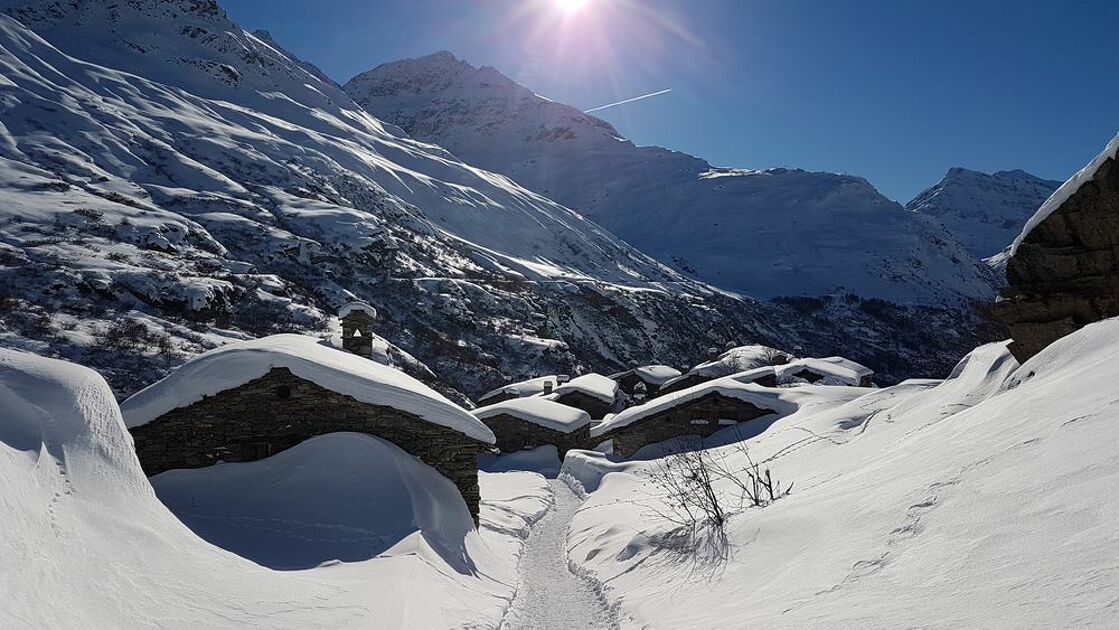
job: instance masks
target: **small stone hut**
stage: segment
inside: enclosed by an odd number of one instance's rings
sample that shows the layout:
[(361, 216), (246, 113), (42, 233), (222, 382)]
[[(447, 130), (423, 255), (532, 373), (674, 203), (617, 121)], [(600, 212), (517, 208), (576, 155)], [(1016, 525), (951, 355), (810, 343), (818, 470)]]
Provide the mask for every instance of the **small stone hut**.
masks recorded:
[(794, 383), (800, 380), (813, 384), (859, 387), (872, 387), (874, 374), (873, 370), (854, 361), (841, 357), (799, 359), (776, 368), (778, 383)]
[(477, 520), (479, 501), (477, 454), (492, 450), (494, 435), (483, 423), (422, 383), (397, 370), (331, 347), (320, 339), (298, 335), (277, 335), (247, 342), (234, 343), (201, 355), (180, 367), (168, 377), (135, 394), (120, 406), (144, 471), (149, 476), (173, 469), (206, 467), (219, 462), (246, 462), (265, 458), (319, 435), (340, 432), (361, 432), (389, 441), (435, 469), (457, 485), (473, 517)]
[(571, 380), (565, 375), (550, 375), (535, 378), (502, 386), (483, 395), (476, 401), (479, 406), (486, 406), (517, 398), (550, 394), (561, 384)]
[(592, 441), (612, 440), (615, 454), (629, 458), (645, 446), (678, 437), (689, 436), (707, 437), (725, 428), (780, 412), (788, 412), (788, 404), (770, 390), (754, 383), (737, 381), (734, 377), (724, 377), (677, 392), (666, 394), (643, 405), (629, 408), (592, 429), (591, 434)]
[(1055, 341), (1093, 322), (1119, 315), (1119, 165), (1116, 158), (1119, 151), (1118, 135), (1100, 155), (1063, 185), (1042, 205), (1012, 246), (1006, 266), (1007, 284), (994, 308), (995, 317), (1008, 325), (1013, 341), (1008, 348), (1020, 362), (1024, 362)]
[(590, 440), (589, 428), (591, 423), (591, 416), (585, 411), (537, 397), (517, 398), (474, 410), (472, 414), (484, 423), (495, 434), (497, 447), (506, 453), (553, 444), (557, 449), (561, 460), (569, 449), (588, 448)]
[(365, 358), (372, 357), (375, 336), (372, 327), (377, 315), (375, 308), (363, 302), (351, 302), (344, 305), (339, 311), (338, 315), (341, 321), (342, 331), (342, 341), (344, 349), (352, 353)]
[(661, 365), (649, 365), (635, 368), (619, 373), (611, 375), (610, 378), (618, 382), (620, 389), (631, 397), (639, 394), (646, 398), (654, 398), (659, 392), (662, 385), (682, 375), (680, 371), (669, 366)]
[(619, 399), (619, 387), (617, 382), (605, 376), (593, 373), (580, 376), (558, 386), (551, 394), (543, 397), (549, 400), (585, 411), (594, 419), (600, 419), (617, 410)]

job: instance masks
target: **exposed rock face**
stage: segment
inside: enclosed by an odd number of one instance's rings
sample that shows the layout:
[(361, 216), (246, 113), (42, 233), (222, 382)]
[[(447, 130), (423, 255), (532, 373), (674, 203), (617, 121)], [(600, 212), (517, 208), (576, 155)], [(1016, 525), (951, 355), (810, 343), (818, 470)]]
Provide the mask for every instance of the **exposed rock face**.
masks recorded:
[(1019, 361), (1025, 361), (1056, 340), (1092, 322), (1119, 315), (1119, 172), (1115, 157), (1105, 160), (1090, 178), (1086, 179), (1072, 195), (1024, 236), (1008, 262), (1006, 272), (1009, 285), (1002, 292), (1004, 298), (995, 305), (995, 315), (1009, 326), (1014, 341), (1009, 348)]
[(292, 447), (312, 437), (335, 432), (362, 432), (390, 441), (444, 475), (457, 486), (476, 522), (480, 497), (477, 476), (477, 454), (489, 447), (452, 429), (435, 424), (394, 408), (368, 404), (329, 390), (297, 377), (285, 368), (277, 368), (260, 378), (168, 413), (153, 422), (131, 429), (137, 454), (144, 471), (149, 476), (173, 469), (207, 467), (220, 461), (239, 462), (262, 459)]
[(500, 414), (482, 419), (483, 423), (493, 431), (497, 439), (497, 446), (504, 454), (550, 444), (556, 446), (561, 460), (569, 449), (591, 448), (588, 424), (569, 433), (565, 433), (535, 424), (510, 414)]

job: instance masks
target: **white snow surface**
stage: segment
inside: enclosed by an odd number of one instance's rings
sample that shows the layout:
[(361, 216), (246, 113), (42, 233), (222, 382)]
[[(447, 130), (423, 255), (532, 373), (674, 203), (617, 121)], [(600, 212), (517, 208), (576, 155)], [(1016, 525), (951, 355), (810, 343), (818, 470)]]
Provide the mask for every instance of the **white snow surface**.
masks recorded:
[(424, 384), (398, 370), (335, 348), (319, 338), (290, 334), (282, 334), (244, 342), (234, 342), (198, 356), (180, 367), (164, 379), (147, 387), (126, 400), (121, 406), (127, 425), (131, 428), (143, 425), (175, 409), (187, 406), (216, 393), (237, 387), (263, 376), (275, 368), (287, 368), (296, 376), (333, 391), (367, 403), (392, 407), (415, 415), (427, 421), (456, 430), (473, 439), (492, 444), (495, 440), (492, 432), (476, 418)]
[(481, 420), (502, 414), (506, 414), (546, 428), (565, 433), (569, 433), (591, 423), (591, 417), (587, 412), (540, 397), (531, 397), (527, 398), (516, 398), (473, 410), (472, 415)]
[(635, 368), (633, 371), (643, 382), (650, 384), (660, 386), (681, 375), (680, 371), (670, 366), (662, 365), (648, 365)]
[[(774, 479), (794, 486), (791, 494), (764, 508), (736, 511), (729, 520), (727, 558), (679, 553), (664, 542), (673, 528), (653, 511), (663, 507), (646, 477), (650, 462), (615, 462), (608, 456), (575, 451), (568, 455), (565, 472), (579, 479), (590, 496), (572, 521), (570, 559), (607, 586), (607, 599), (620, 605), (635, 628), (797, 627), (937, 628), (1112, 627), (1119, 623), (1116, 594), (1119, 583), (1119, 504), (1112, 500), (1119, 472), (1119, 318), (1090, 325), (1058, 341), (1020, 367), (1001, 342), (977, 348), (943, 382), (913, 381), (789, 414), (745, 442), (754, 460), (771, 469)], [(734, 447), (716, 447), (712, 455), (745, 464)], [(715, 488), (728, 501), (735, 491), (718, 481)]]
[(579, 392), (606, 402), (615, 402), (619, 386), (617, 382), (610, 378), (596, 373), (590, 373), (575, 378), (556, 387), (548, 398), (553, 400), (571, 392)]
[(530, 379), (502, 386), (486, 393), (478, 399), (481, 400), (503, 393), (515, 393), (516, 396), (521, 397), (535, 396), (544, 392), (547, 385), (550, 383), (553, 389), (559, 384), (559, 377), (554, 375), (531, 378)]
[(779, 383), (792, 378), (797, 373), (807, 370), (823, 377), (817, 384), (830, 385), (837, 385), (858, 386), (863, 378), (873, 376), (874, 372), (869, 368), (849, 359), (842, 357), (835, 356), (823, 358), (809, 358), (797, 359), (787, 364), (774, 367)]
[(1030, 232), (1054, 212), (1079, 190), (1086, 182), (1090, 181), (1105, 162), (1119, 154), (1119, 134), (1117, 134), (1093, 160), (1058, 188), (1041, 206), (1027, 222), (1021, 232), (1011, 245), (1009, 255), (1013, 255), (1019, 246)]
[(368, 304), (363, 302), (347, 302), (338, 312), (338, 317), (343, 318), (355, 312), (362, 312), (375, 319), (377, 316), (377, 312), (375, 308)]
[(772, 357), (777, 354), (782, 354), (789, 358), (790, 354), (767, 346), (752, 344), (732, 348), (720, 354), (718, 358), (695, 366), (689, 370), (688, 374), (696, 374), (707, 377), (717, 377), (771, 365)]

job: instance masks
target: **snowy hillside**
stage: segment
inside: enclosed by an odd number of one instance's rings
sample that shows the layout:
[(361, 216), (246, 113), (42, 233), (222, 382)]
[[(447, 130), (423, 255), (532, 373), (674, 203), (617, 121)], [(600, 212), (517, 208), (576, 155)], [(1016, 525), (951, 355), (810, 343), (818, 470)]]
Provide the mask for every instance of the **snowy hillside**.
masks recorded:
[(919, 194), (906, 205), (907, 209), (937, 218), (976, 258), (987, 258), (999, 253), (1011, 244), (1021, 231), (1026, 222), (1049, 196), (1060, 186), (1061, 182), (1042, 179), (1020, 170), (996, 172), (989, 174), (957, 167), (950, 169), (940, 182)]
[(640, 359), (690, 360), (695, 346), (765, 333), (750, 305), (683, 278), (575, 213), (504, 178), (462, 163), (439, 147), (417, 143), (371, 117), (313, 67), (286, 54), (266, 35), (243, 32), (210, 0), (137, 0), (125, 3), (0, 0), (0, 200), (0, 337), (10, 345), (57, 353), (102, 368), (124, 395), (183, 359), (231, 337), (324, 328), (333, 309), (356, 297), (374, 304), (381, 314), (377, 330), (462, 392), (476, 394), (542, 365), (567, 373), (595, 363), (615, 367)]
[[(1113, 524), (1119, 513), (1112, 496), (1117, 473), (1119, 430), (1114, 382), (1119, 376), (1119, 319), (1096, 323), (1059, 341), (1020, 367), (1001, 343), (979, 347), (944, 381), (912, 381), (844, 401), (841, 388), (805, 388), (797, 411), (776, 420), (764, 433), (745, 441), (752, 459), (771, 469), (774, 480), (795, 484), (791, 494), (765, 507), (736, 510), (728, 522), (726, 543), (702, 547), (696, 553), (664, 517), (666, 495), (648, 480), (657, 462), (613, 462), (589, 451), (568, 456), (564, 471), (590, 495), (573, 519), (567, 543), (571, 560), (606, 584), (607, 600), (619, 604), (635, 628), (725, 628), (730, 618), (741, 627), (1114, 627), (1119, 620), (1115, 597), (1119, 576), (1119, 537)], [(743, 453), (732, 444), (709, 452), (714, 459), (745, 465)], [(714, 486), (733, 505), (734, 486), (723, 479)], [(732, 437), (713, 435), (713, 446)]]
[(852, 176), (784, 169), (752, 170), (712, 167), (702, 159), (656, 147), (639, 147), (625, 139), (608, 123), (570, 107), (541, 97), (489, 67), (477, 68), (443, 51), (432, 56), (382, 65), (353, 79), (343, 88), (371, 113), (402, 128), (420, 140), (436, 142), (471, 164), (506, 174), (519, 183), (579, 211), (642, 250), (709, 284), (758, 297), (817, 295), (845, 292), (907, 304), (943, 304), (992, 295), (988, 272), (936, 222), (909, 212), (879, 194), (866, 180)]

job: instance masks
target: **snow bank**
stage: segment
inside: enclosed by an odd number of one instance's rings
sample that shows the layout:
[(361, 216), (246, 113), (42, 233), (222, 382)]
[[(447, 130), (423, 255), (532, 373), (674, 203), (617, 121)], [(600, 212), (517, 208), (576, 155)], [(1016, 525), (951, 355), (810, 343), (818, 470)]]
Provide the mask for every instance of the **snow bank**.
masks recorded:
[(1116, 135), (1108, 144), (1100, 154), (1068, 180), (1050, 196), (1027, 222), (1022, 231), (1012, 244), (1010, 250), (1011, 257), (1029, 233), (1059, 208), (1087, 182), (1093, 178), (1099, 169), (1106, 161), (1115, 157), (1119, 152), (1119, 135)]
[[(368, 627), (433, 628), (496, 627), (512, 596), (526, 528), (546, 510), (552, 495), (541, 475), (516, 472), (480, 475), (481, 528), (457, 535), (470, 516), (448, 481), (374, 437), (340, 434), (320, 437), (263, 462), (216, 466), (197, 476), (190, 488), (171, 474), (157, 481), (164, 496), (176, 495), (180, 517), (200, 519), (216, 506), (227, 508), (225, 527), (244, 530), (242, 542), (281, 540), (278, 529), (300, 537), (297, 545), (317, 549), (323, 557), (354, 549), (374, 550), (376, 540), (397, 541), (373, 559), (284, 572), (271, 570), (204, 542), (161, 504), (141, 471), (113, 395), (102, 378), (89, 369), (0, 348), (0, 559), (0, 627), (166, 627), (171, 628), (260, 626), (291, 627)], [(374, 491), (378, 500), (399, 499), (391, 513), (378, 514), (357, 490)], [(367, 475), (383, 473), (405, 484), (404, 490), (387, 487), (389, 482)]]
[[(752, 458), (770, 468), (775, 479), (795, 485), (792, 494), (767, 507), (734, 513), (728, 524), (730, 560), (709, 565), (665, 544), (673, 528), (653, 511), (662, 505), (644, 475), (653, 463), (634, 462), (623, 470), (611, 470), (608, 458), (577, 456), (571, 467), (581, 476), (603, 473), (570, 527), (570, 560), (610, 587), (606, 594), (632, 616), (634, 626), (674, 628), (746, 627), (1114, 627), (1119, 621), (1114, 595), (1119, 579), (1118, 505), (1112, 500), (1119, 458), (1119, 411), (1114, 384), (1119, 378), (1119, 318), (1095, 323), (1060, 340), (1020, 367), (1001, 342), (976, 349), (943, 381), (909, 381), (855, 398), (802, 406), (746, 442)], [(734, 448), (717, 448), (712, 454), (733, 464), (745, 462)], [(719, 481), (716, 490), (728, 497), (735, 489)], [(844, 390), (848, 388), (808, 386), (789, 389)]]
[(605, 376), (593, 372), (576, 378), (555, 388), (550, 398), (554, 399), (573, 392), (579, 392), (606, 402), (614, 402), (617, 396), (618, 386), (617, 382)]
[(477, 419), (482, 420), (503, 414), (507, 414), (531, 423), (559, 432), (570, 433), (591, 423), (591, 417), (587, 412), (539, 397), (513, 399), (477, 409), (471, 412)]
[(820, 384), (833, 385), (859, 386), (864, 378), (868, 378), (874, 375), (873, 370), (851, 360), (841, 357), (828, 357), (826, 358), (811, 358), (799, 359), (782, 366), (774, 367), (780, 383), (791, 382), (799, 372), (807, 370), (822, 377)]
[(295, 375), (330, 390), (372, 404), (389, 406), (415, 415), (427, 421), (459, 431), (472, 438), (490, 444), (495, 442), (493, 434), (484, 424), (424, 384), (399, 371), (353, 354), (335, 349), (322, 340), (309, 336), (282, 334), (250, 341), (233, 343), (203, 354), (188, 362), (164, 379), (140, 391), (124, 402), (121, 407), (129, 428), (144, 425), (172, 410), (192, 404), (207, 396), (236, 387), (263, 376), (275, 368), (287, 368)]

